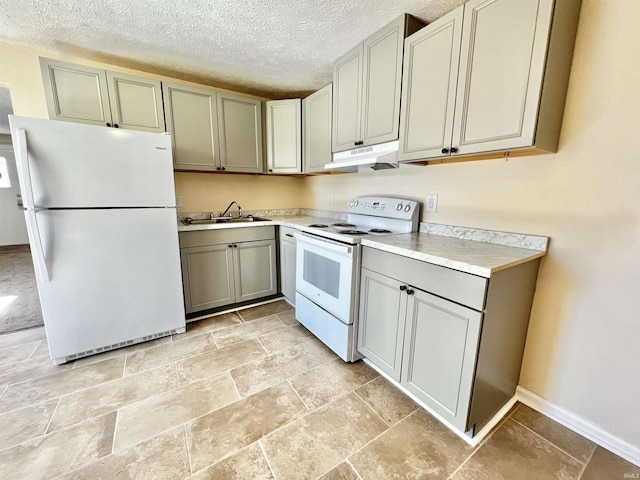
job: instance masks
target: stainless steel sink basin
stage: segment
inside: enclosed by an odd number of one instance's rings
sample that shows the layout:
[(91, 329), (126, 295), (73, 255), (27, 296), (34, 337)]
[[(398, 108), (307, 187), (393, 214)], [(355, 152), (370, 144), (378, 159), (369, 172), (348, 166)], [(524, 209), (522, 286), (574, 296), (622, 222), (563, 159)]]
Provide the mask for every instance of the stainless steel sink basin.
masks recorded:
[(217, 217), (210, 219), (194, 219), (187, 217), (180, 221), (185, 225), (199, 225), (216, 224), (239, 223), (251, 222), (264, 221), (270, 221), (270, 219), (261, 217), (255, 217), (250, 215), (245, 217)]

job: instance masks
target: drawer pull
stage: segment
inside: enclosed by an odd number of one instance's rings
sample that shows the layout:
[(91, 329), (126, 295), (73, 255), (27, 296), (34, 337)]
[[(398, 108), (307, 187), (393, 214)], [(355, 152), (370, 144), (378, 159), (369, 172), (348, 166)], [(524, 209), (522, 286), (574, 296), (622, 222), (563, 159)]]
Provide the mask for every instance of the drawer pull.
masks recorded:
[(288, 233), (285, 233), (285, 236), (293, 238), (293, 235)]
[(407, 295), (412, 295), (414, 294), (414, 290), (410, 289), (407, 290)]
[(406, 285), (402, 285), (399, 287), (400, 291), (403, 291), (407, 290), (407, 286)]

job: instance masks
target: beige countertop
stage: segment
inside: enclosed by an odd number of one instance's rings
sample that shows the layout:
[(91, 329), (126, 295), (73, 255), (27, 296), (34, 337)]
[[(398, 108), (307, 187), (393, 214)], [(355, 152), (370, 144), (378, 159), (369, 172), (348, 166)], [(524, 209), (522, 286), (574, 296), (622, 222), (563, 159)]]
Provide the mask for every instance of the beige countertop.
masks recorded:
[[(377, 236), (362, 239), (361, 244), (365, 246), (483, 277), (488, 278), (494, 273), (541, 257), (546, 254), (546, 250), (527, 248), (430, 233), (417, 232), (405, 234)], [(269, 221), (261, 221), (229, 224), (193, 225), (188, 226), (178, 223), (178, 232), (265, 226), (285, 226), (301, 230), (313, 223), (322, 223), (327, 224), (336, 223), (337, 218), (321, 217), (309, 215), (287, 215), (285, 216), (271, 216)]]

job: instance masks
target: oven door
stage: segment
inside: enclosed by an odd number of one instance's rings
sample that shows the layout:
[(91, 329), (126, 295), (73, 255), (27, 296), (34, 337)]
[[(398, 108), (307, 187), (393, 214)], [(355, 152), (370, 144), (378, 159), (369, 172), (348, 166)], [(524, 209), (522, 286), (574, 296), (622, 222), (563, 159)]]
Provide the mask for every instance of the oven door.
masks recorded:
[(353, 299), (352, 288), (354, 281), (355, 264), (357, 257), (357, 245), (350, 245), (302, 233), (296, 232), (297, 243), (296, 280), (296, 291), (303, 295), (316, 304), (333, 315), (346, 324), (352, 324)]

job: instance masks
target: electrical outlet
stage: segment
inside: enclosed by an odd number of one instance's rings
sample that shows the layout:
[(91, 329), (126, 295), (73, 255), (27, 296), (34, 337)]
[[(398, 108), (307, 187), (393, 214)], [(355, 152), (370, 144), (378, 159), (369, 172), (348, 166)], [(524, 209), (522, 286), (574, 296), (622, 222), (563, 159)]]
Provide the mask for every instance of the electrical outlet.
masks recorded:
[(426, 212), (431, 213), (436, 213), (437, 211), (438, 195), (436, 194), (429, 194), (426, 198)]
[(181, 207), (182, 205), (182, 200), (181, 196), (176, 196), (175, 199), (176, 203), (176, 207)]

